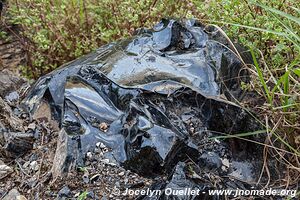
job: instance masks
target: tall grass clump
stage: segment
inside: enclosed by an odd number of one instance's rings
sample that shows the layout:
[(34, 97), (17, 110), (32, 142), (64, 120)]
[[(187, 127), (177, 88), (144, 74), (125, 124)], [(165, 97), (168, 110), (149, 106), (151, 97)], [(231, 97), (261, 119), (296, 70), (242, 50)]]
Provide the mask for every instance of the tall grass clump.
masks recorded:
[[(252, 74), (252, 81), (245, 89), (257, 93), (257, 100), (261, 99), (264, 104), (244, 105), (249, 107), (257, 113), (266, 129), (267, 134), (265, 144), (266, 157), (272, 156), (285, 165), (286, 169), (285, 177), (282, 181), (287, 185), (297, 184), (300, 176), (300, 73), (300, 15), (299, 2), (286, 0), (284, 1), (268, 1), (264, 0), (258, 1), (245, 1), (234, 0), (230, 1), (223, 0), (209, 1), (205, 4), (195, 1), (198, 11), (203, 12), (204, 20), (210, 23), (217, 24), (223, 28), (230, 37), (238, 38), (236, 42), (241, 42), (249, 48), (254, 62), (248, 67)], [(218, 11), (218, 16), (214, 13)]]

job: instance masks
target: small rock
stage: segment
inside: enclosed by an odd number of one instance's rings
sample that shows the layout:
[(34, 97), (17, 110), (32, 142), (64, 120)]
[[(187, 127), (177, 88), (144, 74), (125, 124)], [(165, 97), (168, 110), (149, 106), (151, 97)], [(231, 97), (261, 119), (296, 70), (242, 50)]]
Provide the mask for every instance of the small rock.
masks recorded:
[(91, 160), (93, 157), (92, 152), (87, 152), (87, 158)]
[(221, 167), (222, 171), (227, 171), (227, 169), (224, 165)]
[(89, 191), (87, 195), (87, 197), (91, 198), (92, 199), (99, 199), (97, 195), (92, 191)]
[(222, 163), (225, 167), (229, 168), (230, 164), (228, 159), (221, 159)]
[(127, 184), (129, 180), (128, 178), (125, 178), (124, 181), (125, 184)]
[(92, 176), (90, 180), (92, 183), (97, 181), (99, 179), (100, 175), (101, 174), (96, 174)]
[(23, 168), (28, 168), (30, 164), (30, 161), (26, 161), (23, 165)]
[(88, 184), (90, 180), (88, 175), (86, 174), (85, 173), (82, 177), (84, 183), (87, 184)]
[(145, 184), (145, 185), (149, 185), (147, 186), (151, 185), (151, 182), (150, 181), (146, 181)]
[(13, 170), (13, 169), (5, 164), (0, 160), (1, 161), (0, 164), (0, 179), (4, 178), (5, 177), (14, 171)]
[(123, 171), (118, 174), (120, 176), (124, 176), (125, 174), (125, 172)]
[(30, 156), (29, 160), (32, 161), (36, 161), (38, 159), (38, 155), (35, 153), (34, 153)]
[(26, 181), (26, 184), (30, 187), (28, 188), (32, 188), (36, 186), (37, 182), (37, 180), (36, 176), (34, 176), (30, 178)]
[(117, 164), (112, 162), (108, 163), (110, 166), (117, 166)]
[(37, 161), (32, 161), (30, 164), (30, 169), (34, 171), (40, 170), (39, 169), (39, 167)]
[(109, 162), (109, 159), (102, 159), (101, 162), (108, 164), (109, 164), (110, 160)]
[(80, 192), (76, 193), (74, 196), (75, 198), (79, 197), (80, 193)]
[(69, 196), (71, 192), (68, 186), (64, 186), (58, 193), (58, 196), (61, 197), (69, 197)]
[(19, 96), (18, 92), (14, 91), (10, 93), (6, 96), (5, 95), (5, 100), (11, 103), (14, 102), (18, 101), (19, 100)]
[(101, 143), (102, 142), (97, 142), (96, 145), (96, 147), (100, 147)]
[(103, 149), (107, 147), (106, 146), (104, 143), (100, 143), (99, 147)]
[(36, 128), (36, 124), (34, 123), (32, 123), (28, 125), (27, 128), (31, 130), (35, 130)]
[(17, 198), (17, 200), (27, 200), (25, 196), (21, 195), (20, 194)]
[(119, 188), (120, 186), (120, 182), (117, 181), (115, 184), (115, 187)]
[(192, 135), (195, 131), (195, 128), (193, 127), (192, 126), (189, 130)]
[(26, 200), (26, 198), (17, 191), (19, 190), (13, 189), (11, 190), (10, 190), (8, 194), (2, 199), (4, 200)]
[(101, 124), (100, 122), (99, 129), (105, 132), (107, 131), (108, 127), (107, 123), (103, 122)]
[(108, 199), (105, 195), (103, 196), (102, 196), (101, 200), (108, 200)]
[(108, 148), (103, 148), (103, 153), (106, 153), (110, 150)]

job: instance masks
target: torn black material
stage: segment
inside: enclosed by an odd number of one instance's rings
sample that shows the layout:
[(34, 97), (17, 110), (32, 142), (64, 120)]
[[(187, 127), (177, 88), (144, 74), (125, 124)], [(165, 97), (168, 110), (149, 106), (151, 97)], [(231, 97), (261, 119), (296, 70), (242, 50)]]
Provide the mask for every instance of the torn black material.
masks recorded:
[[(84, 165), (86, 153), (94, 148), (97, 142), (103, 143), (112, 150), (106, 153), (111, 162), (123, 165), (127, 168), (144, 176), (170, 175), (176, 165), (182, 162), (191, 161), (204, 168), (212, 169), (221, 173), (230, 173), (230, 166), (224, 165), (224, 159), (228, 159), (230, 164), (237, 159), (255, 159), (260, 153), (258, 149), (237, 141), (227, 142), (208, 139), (220, 133), (233, 134), (254, 131), (259, 129), (259, 125), (250, 114), (231, 101), (242, 98), (241, 81), (247, 81), (247, 71), (243, 69), (243, 62), (239, 54), (230, 48), (225, 39), (217, 29), (213, 28), (208, 29), (198, 22), (193, 20), (180, 21), (170, 20), (163, 20), (152, 29), (141, 29), (137, 35), (131, 38), (106, 45), (94, 52), (70, 63), (39, 79), (32, 88), (24, 102), (27, 109), (33, 114), (39, 109), (39, 105), (42, 100), (46, 100), (51, 108), (53, 118), (58, 120), (61, 129), (56, 158), (57, 164), (56, 171), (67, 172), (70, 168)], [(251, 148), (256, 150), (249, 155)]]

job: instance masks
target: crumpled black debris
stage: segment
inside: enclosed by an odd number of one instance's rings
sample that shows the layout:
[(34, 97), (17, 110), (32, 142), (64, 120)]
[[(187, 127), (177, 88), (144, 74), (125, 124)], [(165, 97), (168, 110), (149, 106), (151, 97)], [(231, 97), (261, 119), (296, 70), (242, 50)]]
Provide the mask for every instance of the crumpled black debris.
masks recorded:
[[(173, 20), (163, 20), (152, 29), (141, 29), (136, 36), (103, 46), (93, 53), (78, 59), (40, 78), (34, 85), (23, 103), (30, 113), (34, 114), (38, 109), (41, 101), (47, 101), (53, 116), (59, 123), (61, 130), (53, 170), (60, 173), (66, 172), (75, 167), (84, 165), (86, 153), (94, 148), (97, 142), (103, 143), (111, 150), (105, 154), (111, 162), (123, 165), (127, 168), (144, 176), (154, 176), (166, 174), (170, 174), (177, 165), (188, 160), (197, 163), (211, 162), (209, 168), (221, 168), (221, 160), (216, 161), (214, 156), (232, 160), (237, 150), (240, 155), (244, 155), (243, 160), (255, 157), (247, 152), (252, 149), (259, 151), (245, 143), (241, 143), (234, 140), (230, 143), (208, 139), (220, 133), (232, 134), (255, 131), (259, 129), (259, 125), (250, 114), (229, 100), (242, 99), (243, 93), (240, 87), (241, 81), (247, 82), (248, 77), (239, 53), (232, 50), (218, 30), (214, 28), (208, 28), (194, 20), (177, 21)], [(216, 153), (211, 158), (205, 154), (212, 151)]]

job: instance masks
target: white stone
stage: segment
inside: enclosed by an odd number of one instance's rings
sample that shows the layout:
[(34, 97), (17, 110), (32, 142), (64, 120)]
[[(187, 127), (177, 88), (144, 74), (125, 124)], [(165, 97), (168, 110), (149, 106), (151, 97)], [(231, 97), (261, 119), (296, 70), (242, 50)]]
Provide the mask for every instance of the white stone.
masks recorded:
[(3, 163), (3, 164), (0, 165), (0, 179), (4, 178), (5, 177), (9, 174), (13, 172), (13, 169), (12, 168), (8, 166)]
[(39, 167), (37, 161), (32, 161), (30, 164), (30, 169), (34, 171), (40, 170), (39, 169)]

